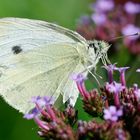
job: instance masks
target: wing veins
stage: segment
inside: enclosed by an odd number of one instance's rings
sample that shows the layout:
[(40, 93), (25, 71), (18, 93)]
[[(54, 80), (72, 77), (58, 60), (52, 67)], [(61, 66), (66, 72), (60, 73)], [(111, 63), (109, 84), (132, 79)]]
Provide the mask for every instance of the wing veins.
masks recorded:
[[(47, 73), (54, 70), (54, 69), (61, 67), (61, 66), (65, 65), (66, 63), (64, 63), (56, 67), (51, 69), (47, 71), (42, 72), (35, 75), (31, 77), (28, 79), (22, 82), (20, 84), (18, 84), (18, 86), (24, 83), (23, 83), (32, 79), (38, 76)], [(16, 76), (17, 74), (11, 76), (11, 77), (8, 77), (7, 79), (4, 80), (8, 80), (10, 78), (11, 79), (12, 77)], [(3, 81), (5, 81), (3, 80)], [(75, 61), (75, 60), (74, 60)]]

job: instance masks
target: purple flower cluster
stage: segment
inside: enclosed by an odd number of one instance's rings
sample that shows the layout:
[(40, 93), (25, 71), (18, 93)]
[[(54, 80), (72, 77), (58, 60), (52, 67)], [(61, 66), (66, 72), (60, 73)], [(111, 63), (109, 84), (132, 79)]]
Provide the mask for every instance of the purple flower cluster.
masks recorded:
[(119, 121), (121, 122), (115, 122), (111, 123), (108, 121), (102, 123), (98, 123), (94, 121), (84, 122), (86, 121), (79, 121), (78, 124), (78, 134), (79, 140), (87, 140), (85, 139), (92, 140), (130, 140), (130, 136), (128, 132), (124, 129), (123, 128), (123, 122)]
[(83, 18), (82, 16), (77, 27), (77, 31), (87, 39), (90, 40), (96, 39), (103, 40), (110, 42), (115, 45), (118, 41), (114, 40), (115, 37), (118, 37), (123, 35), (128, 37), (124, 37), (123, 40), (124, 45), (133, 53), (135, 54), (139, 54), (140, 52), (140, 37), (139, 35), (135, 35), (131, 36), (132, 34), (136, 34), (140, 32), (140, 26), (139, 22), (140, 12), (140, 2), (135, 3), (135, 1), (124, 1), (122, 5), (122, 2), (118, 0), (97, 0), (91, 4), (90, 8), (92, 11), (91, 15), (87, 16), (85, 16), (89, 18)]
[[(85, 78), (83, 77), (82, 81), (81, 79), (81, 75), (77, 74), (77, 78), (74, 79), (77, 84), (78, 89), (82, 89), (84, 90), (79, 90), (80, 94), (81, 94), (84, 106), (83, 107), (85, 111), (86, 112), (94, 117), (100, 117), (100, 118), (105, 120), (105, 124), (106, 124), (110, 123), (111, 127), (117, 123), (121, 123), (123, 127), (119, 128), (117, 126), (116, 130), (114, 130), (119, 132), (118, 128), (119, 129), (126, 135), (127, 133), (128, 138), (126, 138), (123, 133), (123, 140), (127, 139), (126, 140), (130, 138), (131, 136), (131, 139), (135, 139), (140, 136), (140, 130), (139, 126), (140, 116), (139, 110), (140, 112), (140, 89), (137, 84), (134, 84), (134, 86), (130, 88), (127, 88), (127, 86), (125, 78), (125, 73), (128, 68), (129, 70), (129, 67), (119, 67), (121, 68), (116, 67), (116, 64), (105, 66), (103, 67), (108, 71), (109, 82), (106, 82), (104, 87), (102, 88), (101, 89), (100, 93), (96, 90), (87, 91), (85, 87), (84, 82)], [(120, 74), (120, 81), (118, 84), (113, 78), (113, 73), (117, 70)], [(80, 132), (87, 136), (86, 134), (88, 130), (88, 128), (84, 129), (80, 127)], [(97, 129), (99, 132), (99, 124), (94, 125), (98, 128), (95, 129), (94, 127), (94, 131), (92, 130), (93, 134), (95, 134), (96, 130)], [(86, 127), (93, 127), (92, 125), (88, 126), (88, 123), (83, 123), (82, 121), (82, 126)], [(137, 129), (136, 133), (135, 131), (134, 133), (133, 129)], [(139, 68), (136, 72), (140, 72)], [(100, 129), (104, 129), (103, 126)], [(103, 135), (103, 131), (102, 134), (100, 135)], [(130, 119), (131, 121), (128, 120)], [(112, 130), (107, 130), (110, 131)], [(105, 132), (108, 133), (110, 132)]]
[[(33, 97), (31, 101), (35, 104), (35, 108), (31, 112), (24, 115), (24, 118), (29, 119), (34, 119), (39, 128), (38, 132), (39, 136), (46, 138), (44, 139), (61, 140), (81, 140), (87, 139), (92, 140), (96, 139), (101, 140), (131, 140), (129, 139), (135, 140), (140, 137), (140, 89), (136, 83), (132, 87), (128, 88), (125, 78), (125, 72), (130, 67), (122, 67), (118, 68), (115, 63), (114, 65), (109, 65), (104, 67), (108, 73), (109, 81), (105, 83), (103, 87), (100, 87), (100, 90), (94, 89), (89, 91), (86, 89), (85, 82), (88, 79), (80, 73), (78, 74), (73, 74), (71, 77), (76, 83), (80, 93), (83, 104), (83, 108), (87, 114), (93, 117), (93, 120), (86, 121), (78, 120), (78, 110), (75, 110), (75, 108), (69, 105), (68, 105), (66, 109), (62, 111), (54, 106), (54, 99), (49, 97)], [(120, 81), (116, 82), (113, 77), (113, 73), (118, 71), (120, 76)], [(100, 118), (100, 122), (96, 121), (96, 117)], [(137, 72), (140, 72), (140, 69), (137, 69)]]
[(54, 100), (52, 98), (48, 97), (44, 96), (46, 97), (34, 97), (32, 98), (32, 102), (35, 103), (36, 106), (35, 107), (31, 112), (24, 115), (24, 118), (29, 119), (34, 119), (35, 122), (38, 126), (39, 128), (38, 135), (45, 138), (46, 139), (50, 139), (55, 140), (53, 139), (60, 140), (75, 140), (75, 136), (74, 132), (71, 127), (72, 126), (74, 125), (77, 119), (77, 112), (73, 107), (69, 106), (67, 107), (65, 111), (62, 112), (55, 108), (55, 107), (51, 105), (54, 104)]
[(117, 110), (116, 106), (111, 106), (107, 109), (104, 109), (104, 119), (106, 120), (117, 121), (120, 116), (122, 116), (123, 112), (122, 113), (122, 109)]

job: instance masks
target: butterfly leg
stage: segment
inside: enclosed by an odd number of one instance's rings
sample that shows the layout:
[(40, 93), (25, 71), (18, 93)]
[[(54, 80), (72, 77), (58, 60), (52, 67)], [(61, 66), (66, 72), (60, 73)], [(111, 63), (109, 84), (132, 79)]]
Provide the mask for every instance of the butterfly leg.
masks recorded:
[[(99, 81), (97, 78), (95, 73), (91, 73), (93, 72), (89, 69), (94, 68), (93, 66), (88, 66), (90, 67), (85, 67), (86, 71), (88, 71), (94, 78), (97, 82), (100, 87), (101, 85)], [(94, 72), (95, 72), (95, 71), (94, 70)]]

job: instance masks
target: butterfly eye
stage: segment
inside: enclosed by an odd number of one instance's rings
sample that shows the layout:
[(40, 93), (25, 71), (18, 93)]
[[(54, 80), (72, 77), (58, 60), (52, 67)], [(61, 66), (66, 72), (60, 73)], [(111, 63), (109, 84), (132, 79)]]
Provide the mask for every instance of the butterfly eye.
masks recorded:
[(19, 46), (16, 46), (12, 47), (12, 50), (13, 54), (18, 54), (22, 52), (22, 48)]

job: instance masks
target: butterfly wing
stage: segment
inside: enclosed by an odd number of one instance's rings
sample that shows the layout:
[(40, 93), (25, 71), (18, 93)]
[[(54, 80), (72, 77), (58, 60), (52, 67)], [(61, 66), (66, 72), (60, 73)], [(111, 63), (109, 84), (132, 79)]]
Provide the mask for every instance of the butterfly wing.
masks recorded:
[[(8, 18), (0, 19), (0, 93), (9, 104), (15, 108), (22, 112), (28, 112), (32, 108), (32, 104), (28, 102), (32, 96), (42, 96), (46, 95), (55, 97), (56, 100), (61, 93), (63, 96), (63, 102), (71, 98), (74, 105), (75, 100), (76, 101), (78, 94), (75, 84), (72, 80), (69, 79), (70, 74), (74, 72), (79, 72), (84, 69), (81, 63), (79, 63), (79, 53), (76, 47), (80, 45), (84, 46), (84, 53), (86, 50), (85, 44), (87, 45), (85, 41), (81, 36), (74, 32), (59, 26), (41, 21), (31, 20), (26, 19)], [(75, 93), (71, 96), (70, 93)]]
[[(50, 45), (46, 47), (38, 48), (31, 51), (25, 52), (20, 53), (22, 54), (13, 55), (13, 56), (9, 58), (9, 60), (3, 62), (3, 73), (1, 73), (0, 82), (0, 93), (8, 103), (14, 107), (22, 112), (28, 112), (32, 107), (32, 105), (28, 102), (31, 98), (33, 96), (38, 96), (38, 95), (42, 96), (46, 95), (55, 97), (56, 100), (60, 94), (65, 95), (63, 99), (64, 103), (69, 98), (71, 97), (70, 92), (75, 91), (75, 86), (72, 80), (69, 79), (71, 73), (75, 72), (75, 71), (79, 72), (84, 69), (84, 68), (85, 67), (79, 69), (79, 65), (82, 67), (82, 66), (79, 62), (79, 56), (75, 48), (74, 50), (72, 45), (70, 45), (56, 44), (58, 45)], [(76, 70), (77, 68), (78, 66), (78, 70)], [(74, 88), (73, 90), (70, 88)]]
[[(86, 40), (81, 36), (77, 33), (62, 27), (55, 24), (53, 24), (46, 22), (38, 20), (34, 20), (18, 18), (2, 18), (4, 19), (0, 19), (0, 49), (4, 49), (6, 53), (12, 50), (7, 49), (12, 47), (10, 46), (14, 46), (21, 45), (24, 47), (24, 51), (27, 51), (35, 47), (37, 47), (44, 44), (50, 44), (62, 42), (67, 42), (72, 43), (79, 42), (85, 44)], [(1, 54), (1, 50), (0, 52)]]

